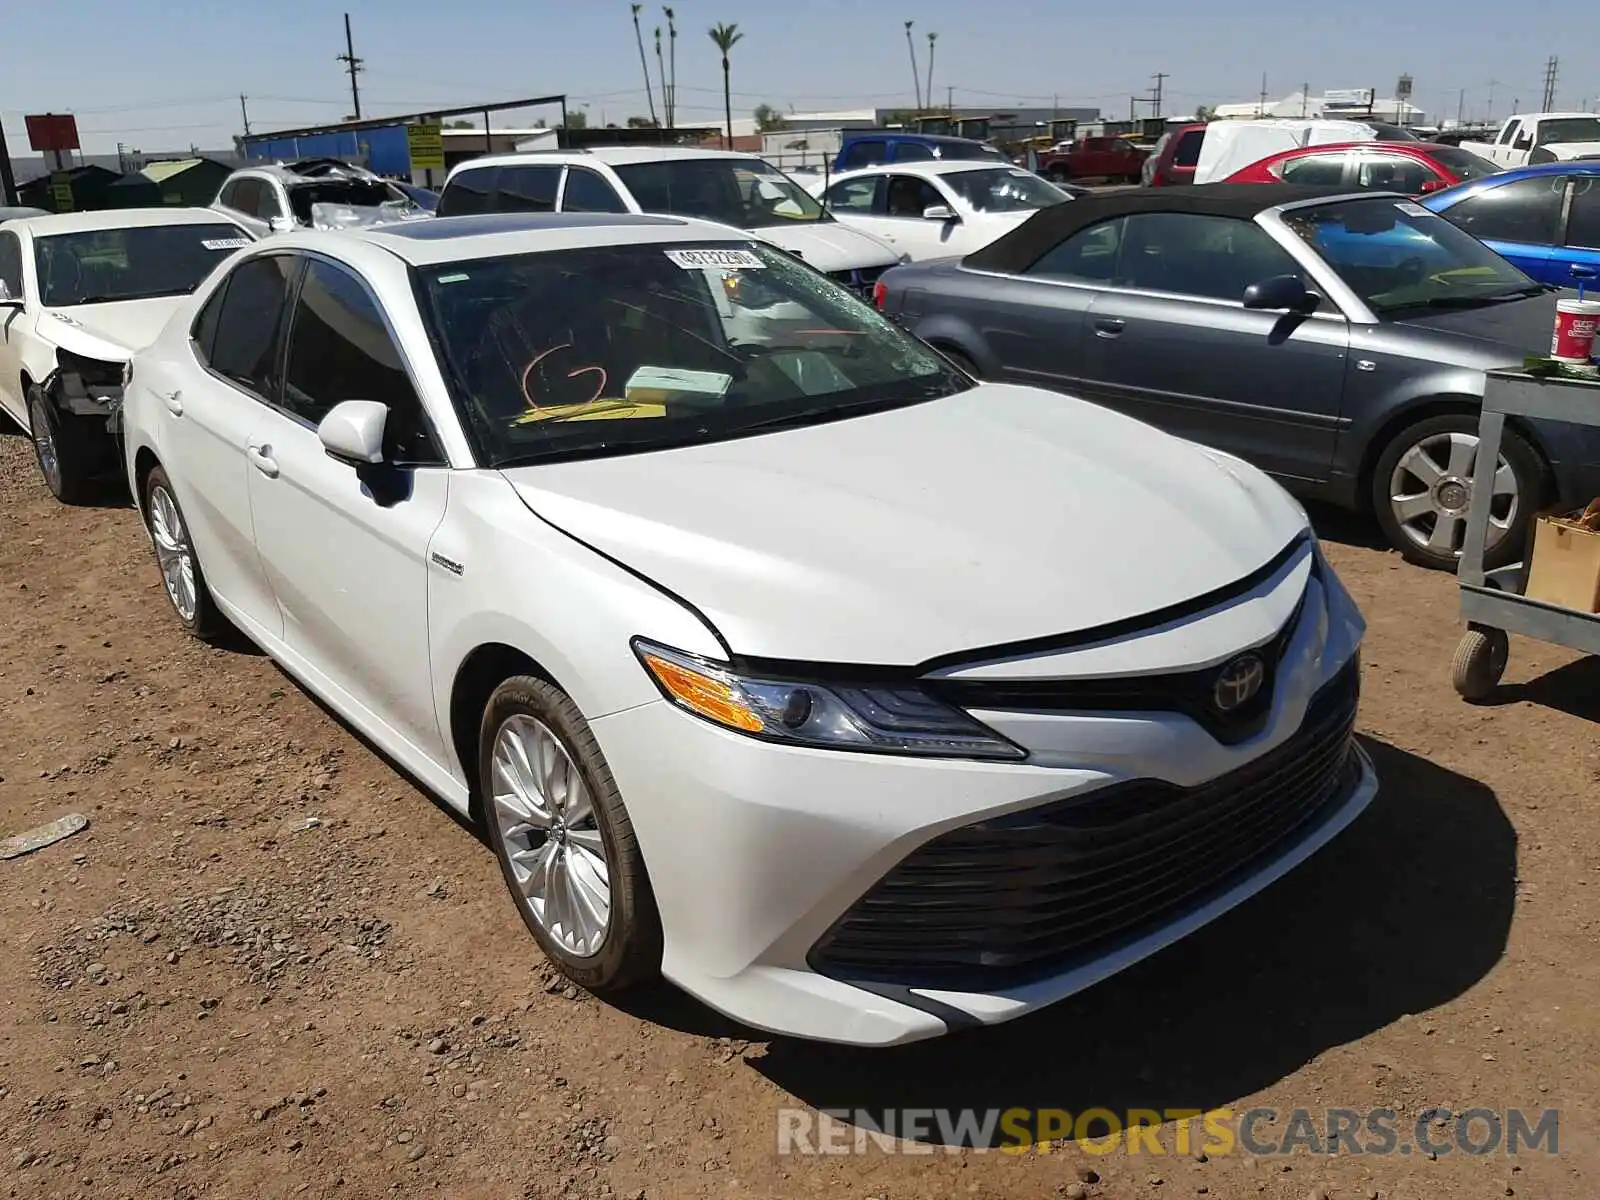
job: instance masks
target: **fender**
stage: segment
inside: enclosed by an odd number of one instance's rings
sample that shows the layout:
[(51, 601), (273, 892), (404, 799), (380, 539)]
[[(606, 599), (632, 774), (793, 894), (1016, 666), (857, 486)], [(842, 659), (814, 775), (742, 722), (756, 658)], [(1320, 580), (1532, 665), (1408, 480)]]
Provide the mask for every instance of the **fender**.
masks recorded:
[(132, 350), (88, 329), (73, 318), (59, 312), (48, 310), (41, 313), (36, 324), (36, 338), (47, 344), (85, 358), (111, 363), (125, 363), (132, 355)]
[(989, 349), (981, 334), (964, 318), (953, 313), (942, 312), (917, 318), (910, 327), (910, 332), (931, 346), (959, 351), (972, 361), (987, 379), (1001, 378), (1001, 366), (998, 359)]

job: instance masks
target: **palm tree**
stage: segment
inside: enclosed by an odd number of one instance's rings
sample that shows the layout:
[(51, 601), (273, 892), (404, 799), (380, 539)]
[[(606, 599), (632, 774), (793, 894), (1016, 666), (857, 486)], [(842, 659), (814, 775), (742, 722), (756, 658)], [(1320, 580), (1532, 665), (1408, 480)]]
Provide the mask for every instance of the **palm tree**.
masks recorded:
[(720, 52), (724, 86), (726, 133), (726, 148), (731, 150), (733, 137), (732, 131), (730, 66), (729, 57), (731, 50), (743, 37), (735, 24), (719, 24), (709, 29), (709, 36)]
[(937, 32), (930, 32), (927, 36), (929, 53), (926, 94), (927, 103), (929, 108), (933, 108), (933, 80), (935, 45), (938, 36)]
[(640, 2), (631, 4), (632, 17), (640, 59), (646, 85), (647, 100), (649, 107), (652, 125), (658, 125), (646, 55), (642, 37), (639, 17), (643, 6)]
[(660, 78), (663, 95), (663, 113), (668, 127), (672, 127), (673, 117), (671, 106), (671, 98), (668, 92), (662, 45), (662, 28), (658, 25), (654, 30), (655, 55), (658, 63), (658, 77)]
[(669, 83), (664, 84), (667, 96), (666, 105), (668, 127), (674, 126), (676, 109), (676, 71), (675, 62), (676, 40), (675, 15), (672, 8), (663, 6), (663, 11), (668, 21), (669, 49)]
[(923, 107), (920, 76), (916, 56), (915, 44), (912, 37), (912, 32), (914, 21), (908, 20), (904, 22), (905, 32), (913, 70), (913, 79), (916, 92), (916, 105), (919, 113)]

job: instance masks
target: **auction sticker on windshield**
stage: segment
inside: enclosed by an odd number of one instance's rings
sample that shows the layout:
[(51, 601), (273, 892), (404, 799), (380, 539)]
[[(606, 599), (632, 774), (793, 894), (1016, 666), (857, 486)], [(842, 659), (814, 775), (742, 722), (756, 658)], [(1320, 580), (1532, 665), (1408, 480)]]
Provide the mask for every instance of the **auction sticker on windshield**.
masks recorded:
[(709, 268), (726, 269), (764, 268), (765, 264), (758, 256), (748, 250), (678, 249), (663, 252), (673, 263), (686, 270), (692, 270)]
[(201, 245), (208, 250), (227, 250), (243, 248), (251, 244), (250, 239), (242, 238), (209, 239), (203, 240)]
[(1419, 205), (1409, 201), (1396, 202), (1394, 208), (1406, 215), (1416, 217), (1423, 217), (1436, 215), (1429, 210)]

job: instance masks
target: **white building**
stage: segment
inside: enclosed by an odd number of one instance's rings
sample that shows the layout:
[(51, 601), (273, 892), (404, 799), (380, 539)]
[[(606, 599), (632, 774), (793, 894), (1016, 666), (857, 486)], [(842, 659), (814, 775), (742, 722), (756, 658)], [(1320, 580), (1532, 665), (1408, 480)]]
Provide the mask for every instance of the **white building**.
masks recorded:
[(1403, 125), (1419, 124), (1424, 120), (1425, 114), (1421, 108), (1396, 98), (1373, 98), (1369, 107), (1365, 94), (1348, 91), (1313, 94), (1297, 91), (1278, 100), (1256, 101), (1218, 105), (1212, 112), (1213, 119), (1310, 118), (1355, 119), (1369, 118), (1373, 120)]

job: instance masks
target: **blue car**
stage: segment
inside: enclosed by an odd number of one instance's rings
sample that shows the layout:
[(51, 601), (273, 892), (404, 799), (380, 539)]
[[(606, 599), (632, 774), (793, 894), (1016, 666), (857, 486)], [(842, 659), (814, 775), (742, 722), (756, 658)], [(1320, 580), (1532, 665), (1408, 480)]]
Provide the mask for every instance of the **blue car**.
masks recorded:
[(1600, 164), (1599, 160), (1552, 163), (1516, 168), (1466, 182), (1421, 198), (1418, 202), (1479, 239), (1537, 281), (1559, 287), (1573, 287), (1600, 274)]

